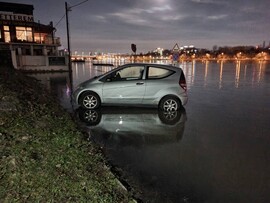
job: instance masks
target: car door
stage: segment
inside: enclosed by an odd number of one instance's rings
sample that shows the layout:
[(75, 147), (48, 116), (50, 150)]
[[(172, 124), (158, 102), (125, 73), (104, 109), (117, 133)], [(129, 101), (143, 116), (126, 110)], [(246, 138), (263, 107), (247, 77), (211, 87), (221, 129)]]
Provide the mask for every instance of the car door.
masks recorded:
[(145, 93), (145, 85), (143, 76), (144, 72), (144, 66), (135, 65), (133, 66), (128, 66), (116, 71), (111, 74), (110, 79), (104, 82), (102, 94), (103, 99), (103, 103), (114, 104), (141, 104)]
[(143, 104), (153, 104), (157, 102), (161, 95), (160, 95), (162, 91), (164, 92), (168, 88), (172, 86), (172, 83), (175, 83), (167, 78), (175, 72), (173, 71), (162, 67), (148, 66), (147, 69), (145, 76), (145, 82), (146, 86), (145, 95), (143, 99)]

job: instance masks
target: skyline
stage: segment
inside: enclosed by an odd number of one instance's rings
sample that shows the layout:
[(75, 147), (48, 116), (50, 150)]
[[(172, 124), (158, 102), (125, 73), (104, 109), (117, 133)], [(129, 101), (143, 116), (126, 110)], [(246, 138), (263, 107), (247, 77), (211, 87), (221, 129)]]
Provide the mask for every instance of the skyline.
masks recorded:
[[(186, 45), (193, 45), (198, 48), (203, 48), (212, 49), (213, 46), (256, 46), (265, 42), (268, 46), (270, 39), (270, 21), (269, 23), (270, 14), (268, 10), (270, 7), (270, 0), (264, 0), (255, 1), (249, 0), (245, 1), (239, 0), (221, 0), (217, 1), (211, 0), (120, 0), (113, 1), (105, 0), (95, 1), (90, 0), (73, 8), (69, 13), (69, 19), (71, 46), (71, 51), (93, 51), (108, 52), (131, 53), (130, 44), (137, 44), (137, 53), (150, 51), (158, 47), (162, 47), (166, 49), (171, 49), (177, 42), (179, 46)], [(56, 37), (60, 37), (62, 46), (67, 49), (65, 9), (65, 0), (60, 0), (56, 1), (50, 0), (45, 1), (37, 0), (16, 0), (6, 1), (5, 2), (29, 4), (34, 6), (34, 20), (43, 24), (48, 24), (52, 21), (57, 30)], [(66, 2), (71, 6), (81, 3), (84, 0), (71, 0)]]

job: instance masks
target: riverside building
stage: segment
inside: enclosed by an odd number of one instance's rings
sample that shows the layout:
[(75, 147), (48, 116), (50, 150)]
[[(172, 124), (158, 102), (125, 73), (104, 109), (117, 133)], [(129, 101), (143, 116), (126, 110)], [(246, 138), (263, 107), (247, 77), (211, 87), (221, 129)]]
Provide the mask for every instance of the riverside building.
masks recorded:
[(68, 60), (67, 56), (60, 56), (58, 49), (61, 46), (59, 37), (55, 37), (56, 30), (53, 26), (52, 22), (46, 25), (34, 21), (33, 11), (34, 9), (33, 5), (20, 4), (14, 3), (0, 2), (0, 64), (12, 64), (15, 69), (41, 71), (64, 71), (68, 70), (68, 65), (67, 67)]

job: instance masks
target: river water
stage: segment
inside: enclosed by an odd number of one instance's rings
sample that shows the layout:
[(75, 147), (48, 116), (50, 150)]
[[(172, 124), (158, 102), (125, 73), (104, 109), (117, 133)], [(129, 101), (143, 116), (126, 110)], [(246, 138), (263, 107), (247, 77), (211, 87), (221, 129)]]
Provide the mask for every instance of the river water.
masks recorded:
[[(186, 76), (189, 100), (184, 110), (172, 115), (165, 115), (156, 109), (116, 108), (107, 107), (94, 113), (80, 110), (75, 111), (79, 119), (80, 126), (89, 133), (90, 139), (101, 146), (109, 162), (115, 166), (116, 170), (129, 185), (136, 190), (135, 197), (143, 202), (270, 202), (270, 113), (270, 62), (234, 62), (184, 62), (180, 64)], [(72, 88), (70, 87), (67, 73), (57, 73), (53, 74), (33, 74), (58, 97), (63, 107), (69, 111), (73, 111), (70, 102), (69, 94)], [(110, 70), (114, 67), (94, 66), (90, 62), (73, 64), (73, 88), (86, 79)], [(96, 120), (90, 123), (87, 119), (90, 114), (95, 116)]]

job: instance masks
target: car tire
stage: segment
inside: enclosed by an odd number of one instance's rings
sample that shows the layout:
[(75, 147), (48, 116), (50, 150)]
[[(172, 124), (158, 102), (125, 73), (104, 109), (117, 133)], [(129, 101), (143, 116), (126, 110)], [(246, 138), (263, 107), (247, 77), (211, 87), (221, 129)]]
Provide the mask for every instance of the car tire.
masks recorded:
[(99, 96), (96, 93), (92, 92), (84, 92), (79, 98), (79, 104), (82, 108), (87, 109), (95, 109), (99, 107), (100, 107), (101, 103)]
[(164, 96), (166, 97), (162, 98), (159, 104), (159, 108), (164, 111), (175, 111), (180, 109), (181, 108), (181, 104), (178, 98), (174, 96)]
[(159, 110), (158, 113), (159, 117), (162, 122), (163, 123), (169, 125), (173, 125), (177, 123), (180, 119), (182, 114), (181, 111), (177, 110), (179, 111), (167, 111)]
[(100, 123), (102, 115), (100, 109), (86, 109), (80, 108), (78, 112), (79, 116), (79, 119), (83, 122), (87, 124), (89, 126), (94, 126)]

